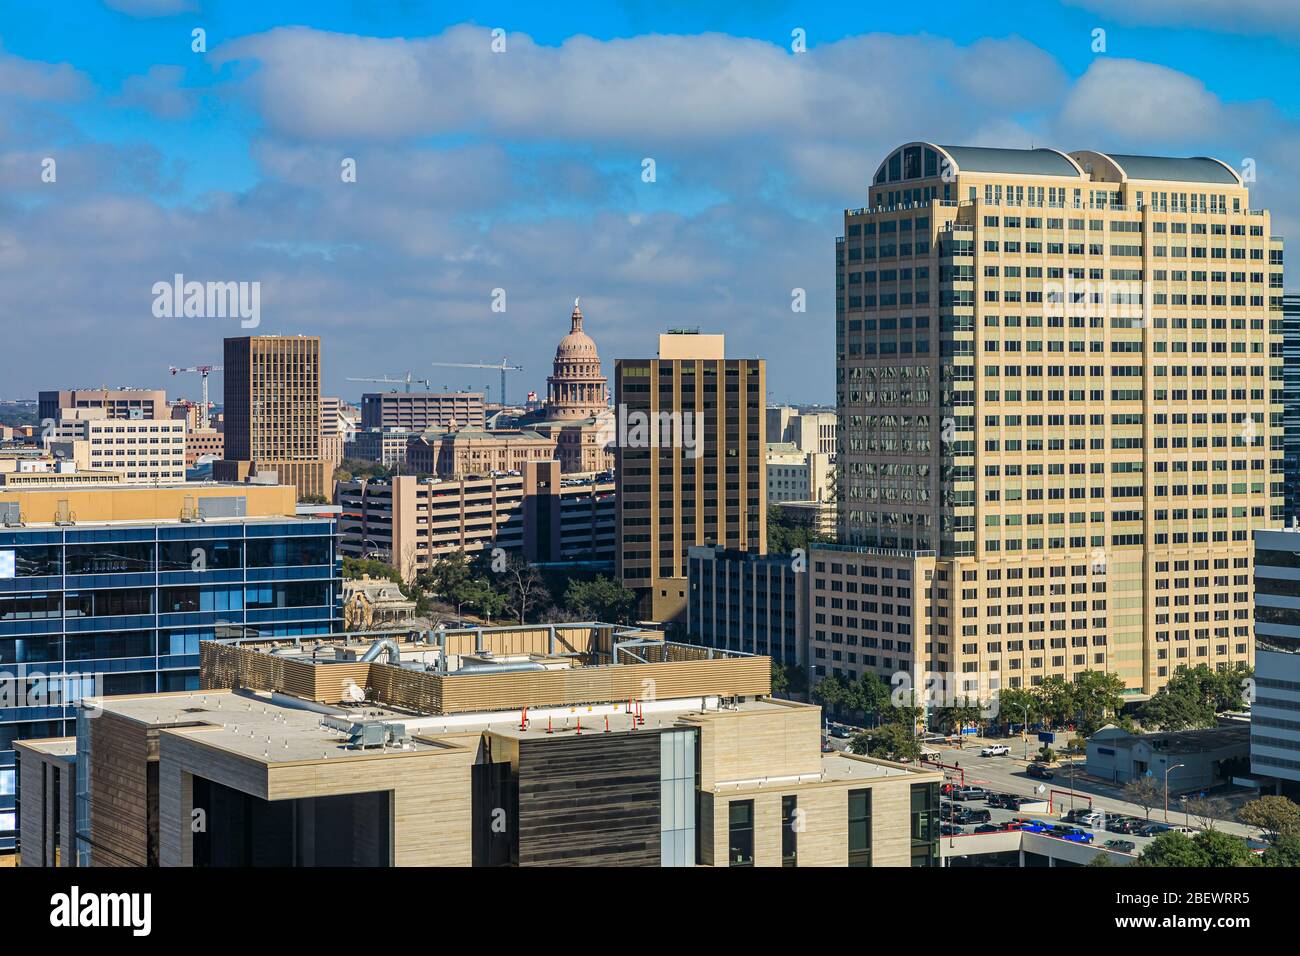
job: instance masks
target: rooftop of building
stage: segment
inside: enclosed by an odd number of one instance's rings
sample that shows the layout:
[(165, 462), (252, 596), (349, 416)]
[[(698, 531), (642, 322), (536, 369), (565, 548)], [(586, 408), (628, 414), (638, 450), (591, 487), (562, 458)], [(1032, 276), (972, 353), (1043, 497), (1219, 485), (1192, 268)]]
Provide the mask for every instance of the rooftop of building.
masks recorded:
[(667, 641), (663, 632), (598, 622), (427, 630), (383, 630), (229, 646), (206, 641), (200, 645), (204, 686), (282, 692), (325, 705), (367, 702), (417, 715), (434, 716), (534, 707), (620, 703), (644, 696), (646, 681), (654, 682), (659, 698), (752, 697), (770, 694), (770, 666), (767, 657)]
[[(1084, 181), (1096, 180), (1098, 171), (1092, 168), (1094, 157), (1099, 157), (1114, 166), (1123, 180), (1208, 184), (1239, 186), (1242, 180), (1231, 167), (1219, 160), (1209, 157), (1163, 157), (1081, 150), (1066, 152), (1049, 147), (1021, 148), (945, 145), (913, 141), (891, 151), (877, 168), (872, 185), (938, 176), (942, 170), (938, 155), (946, 156), (952, 172), (1066, 177)], [(908, 150), (932, 150), (936, 155), (928, 156), (929, 166), (921, 162), (919, 153), (913, 158), (907, 158)], [(890, 175), (890, 163), (900, 153), (908, 160), (896, 164)]]
[(1065, 176), (1079, 178), (1081, 171), (1070, 158), (1058, 150), (1043, 147), (1028, 149), (958, 146), (944, 146), (938, 147), (951, 157), (959, 172), (975, 172)]
[(201, 735), (197, 739), (205, 746), (216, 747), (247, 758), (271, 764), (371, 758), (398, 754), (449, 750), (455, 745), (411, 734), (400, 744), (385, 743), (373, 748), (360, 749), (349, 746), (349, 726), (356, 722), (379, 721), (401, 724), (404, 714), (380, 707), (334, 708), (331, 712), (303, 709), (295, 700), (275, 700), (269, 695), (221, 689), (88, 699), (84, 704), (158, 730)]
[(1130, 179), (1157, 181), (1171, 181), (1234, 185), (1238, 184), (1237, 177), (1219, 160), (1208, 157), (1194, 157), (1184, 158), (1139, 156), (1124, 154), (1106, 154), (1122, 168)]
[(1098, 740), (1111, 744), (1131, 745), (1140, 741), (1147, 743), (1156, 751), (1168, 754), (1193, 754), (1236, 746), (1248, 746), (1250, 737), (1250, 723), (1233, 723), (1209, 728), (1180, 731), (1134, 734), (1126, 732), (1114, 725), (1106, 725), (1089, 740)]

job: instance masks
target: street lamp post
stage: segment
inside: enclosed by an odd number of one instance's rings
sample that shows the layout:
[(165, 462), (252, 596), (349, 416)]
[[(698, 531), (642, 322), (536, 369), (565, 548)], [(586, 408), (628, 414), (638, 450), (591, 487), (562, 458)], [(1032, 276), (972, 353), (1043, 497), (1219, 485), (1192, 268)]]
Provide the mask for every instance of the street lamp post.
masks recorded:
[(1164, 811), (1164, 818), (1166, 823), (1168, 823), (1169, 800), (1169, 773), (1175, 770), (1186, 766), (1180, 763), (1166, 768), (1164, 775), (1165, 788)]
[(1028, 703), (1022, 703), (1021, 705), (1024, 712), (1024, 722), (1022, 726), (1022, 737), (1024, 741), (1025, 751), (1025, 759), (1027, 763), (1029, 759), (1028, 717)]

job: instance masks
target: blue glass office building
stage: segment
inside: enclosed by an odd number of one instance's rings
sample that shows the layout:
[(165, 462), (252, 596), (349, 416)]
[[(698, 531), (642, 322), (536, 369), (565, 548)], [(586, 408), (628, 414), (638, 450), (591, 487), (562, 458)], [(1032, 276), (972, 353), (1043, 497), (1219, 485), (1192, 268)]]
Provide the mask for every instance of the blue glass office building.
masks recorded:
[(75, 732), (71, 703), (83, 694), (116, 695), (198, 688), (199, 642), (318, 635), (341, 631), (341, 566), (334, 518), (328, 514), (296, 517), (233, 517), (187, 523), (179, 521), (110, 523), (87, 526), (0, 527), (0, 852), (15, 848), (17, 787), (13, 740), (68, 736)]

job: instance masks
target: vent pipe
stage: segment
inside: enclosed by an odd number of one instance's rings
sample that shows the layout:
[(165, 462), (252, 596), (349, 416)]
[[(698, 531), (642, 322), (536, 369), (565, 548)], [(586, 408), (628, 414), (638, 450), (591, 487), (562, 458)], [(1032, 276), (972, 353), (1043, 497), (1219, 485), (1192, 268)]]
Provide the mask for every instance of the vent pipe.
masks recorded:
[(398, 644), (392, 638), (381, 638), (374, 642), (361, 658), (361, 662), (372, 662), (377, 660), (382, 652), (386, 650), (389, 664), (397, 666), (400, 662), (400, 650)]

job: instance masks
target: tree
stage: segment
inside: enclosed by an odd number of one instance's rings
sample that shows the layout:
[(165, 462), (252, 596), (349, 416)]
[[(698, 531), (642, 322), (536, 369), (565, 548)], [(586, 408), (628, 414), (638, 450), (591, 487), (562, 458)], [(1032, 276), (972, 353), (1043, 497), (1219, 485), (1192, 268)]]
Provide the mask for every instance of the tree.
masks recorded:
[(1078, 732), (1085, 737), (1094, 733), (1107, 723), (1110, 716), (1118, 713), (1123, 705), (1125, 684), (1117, 674), (1098, 671), (1085, 671), (1077, 676), (1072, 687), (1071, 702), (1073, 706), (1073, 715)]
[(1025, 688), (1007, 688), (999, 690), (997, 697), (998, 715), (999, 721), (1005, 725), (1016, 723), (1027, 724), (1039, 719), (1041, 712), (1040, 702), (1037, 696)]
[(1183, 669), (1171, 677), (1165, 686), (1142, 707), (1139, 714), (1144, 725), (1170, 731), (1214, 726), (1216, 714), (1242, 706), (1242, 682), (1251, 675), (1250, 669), (1243, 666), (1220, 672), (1201, 664), (1194, 668)]
[(813, 687), (812, 694), (814, 701), (826, 708), (833, 711), (844, 701), (848, 690), (839, 676), (832, 674), (824, 677)]
[(564, 594), (563, 604), (577, 613), (581, 619), (620, 624), (630, 622), (636, 606), (636, 594), (610, 578), (599, 575), (591, 581), (571, 580)]
[(1276, 837), (1272, 843), (1265, 851), (1262, 857), (1263, 865), (1270, 867), (1300, 867), (1300, 834), (1287, 833)]
[(1172, 731), (1209, 727), (1215, 724), (1215, 715), (1212, 707), (1187, 695), (1170, 693), (1167, 687), (1162, 689), (1141, 706), (1138, 714), (1143, 726), (1159, 730)]
[(935, 728), (946, 728), (951, 734), (960, 734), (963, 727), (970, 724), (980, 724), (982, 717), (980, 708), (973, 705), (956, 706), (939, 708), (933, 711)]
[(508, 562), (504, 574), (508, 609), (517, 616), (519, 625), (524, 624), (530, 607), (535, 608), (549, 604), (550, 597), (539, 571), (525, 561), (511, 558)]
[(1146, 818), (1149, 822), (1151, 809), (1162, 802), (1164, 793), (1162, 789), (1153, 777), (1141, 776), (1127, 782), (1123, 788), (1124, 799), (1144, 808)]
[(1089, 867), (1109, 867), (1113, 865), (1110, 860), (1109, 854), (1103, 851), (1096, 854), (1093, 857), (1086, 865)]
[(1222, 798), (1210, 797), (1190, 798), (1184, 801), (1184, 808), (1187, 814), (1196, 820), (1201, 829), (1214, 830), (1221, 821), (1230, 817), (1231, 813), (1229, 803)]
[(1206, 861), (1203, 865), (1218, 868), (1259, 866), (1260, 860), (1250, 850), (1246, 842), (1241, 837), (1211, 830), (1197, 834), (1192, 840), (1204, 854)]
[(1209, 865), (1207, 852), (1184, 833), (1177, 831), (1168, 831), (1158, 836), (1145, 848), (1133, 865), (1141, 867), (1205, 867)]
[(768, 512), (767, 531), (768, 553), (773, 554), (789, 554), (798, 548), (807, 553), (810, 544), (830, 540), (827, 536), (816, 533), (806, 526), (790, 521), (779, 505), (771, 505)]
[(1061, 676), (1053, 676), (1045, 679), (1036, 689), (1043, 718), (1049, 726), (1056, 727), (1068, 722), (1075, 710), (1074, 685)]
[(855, 754), (886, 758), (898, 761), (906, 761), (919, 759), (921, 752), (920, 744), (908, 728), (899, 723), (888, 723), (876, 729), (858, 734), (850, 740), (849, 749)]
[(782, 696), (793, 694), (803, 694), (807, 687), (807, 680), (806, 675), (802, 667), (795, 665), (789, 665), (773, 658), (771, 667), (772, 681), (772, 694)]
[(397, 569), (384, 562), (372, 559), (344, 557), (342, 562), (344, 579), (355, 580), (365, 577), (369, 577), (381, 580), (389, 580), (395, 583), (402, 583)]
[(889, 687), (877, 673), (867, 671), (861, 674), (848, 691), (852, 708), (870, 716), (875, 724), (880, 724), (882, 714), (886, 714), (890, 707), (891, 695)]
[(1237, 815), (1239, 820), (1247, 825), (1257, 827), (1267, 834), (1275, 836), (1292, 835), (1300, 835), (1300, 806), (1286, 797), (1269, 795), (1261, 797), (1242, 806)]
[(417, 578), (418, 583), (431, 590), (449, 603), (458, 604), (467, 601), (467, 596), (474, 592), (475, 588), (468, 558), (464, 552), (459, 550), (439, 557), (428, 571), (422, 572)]

